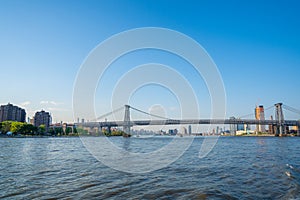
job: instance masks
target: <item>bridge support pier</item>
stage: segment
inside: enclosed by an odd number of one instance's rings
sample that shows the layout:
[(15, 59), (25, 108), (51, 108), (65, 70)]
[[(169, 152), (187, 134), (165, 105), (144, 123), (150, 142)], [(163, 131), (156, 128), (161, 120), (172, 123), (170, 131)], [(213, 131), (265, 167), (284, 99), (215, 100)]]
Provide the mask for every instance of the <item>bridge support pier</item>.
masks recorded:
[(284, 122), (284, 117), (282, 109), (282, 103), (278, 103), (276, 104), (275, 105), (275, 109), (276, 107), (275, 113), (275, 117), (277, 121), (277, 126), (276, 124), (277, 130), (276, 135), (283, 136), (285, 136), (286, 130), (286, 128)]
[(275, 125), (274, 128), (275, 132), (274, 130), (275, 134), (275, 136), (281, 136), (279, 137), (286, 136), (286, 126), (282, 125)]
[(300, 136), (300, 125), (298, 125), (297, 128), (297, 136)]
[(285, 133), (286, 129), (286, 127), (285, 126), (281, 124), (280, 126), (279, 124), (279, 136), (281, 137), (286, 135), (286, 131)]
[(278, 127), (277, 125), (273, 125), (273, 132), (275, 136), (279, 136), (279, 132)]
[(126, 134), (130, 135), (130, 107), (129, 105), (125, 105), (125, 110), (124, 123), (123, 130)]

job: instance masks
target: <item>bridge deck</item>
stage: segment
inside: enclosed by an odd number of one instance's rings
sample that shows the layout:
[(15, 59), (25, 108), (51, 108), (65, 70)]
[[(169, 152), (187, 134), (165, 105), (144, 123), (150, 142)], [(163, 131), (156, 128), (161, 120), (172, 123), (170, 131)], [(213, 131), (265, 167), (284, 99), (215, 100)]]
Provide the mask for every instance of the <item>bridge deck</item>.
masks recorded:
[[(183, 120), (170, 119), (166, 120), (136, 120), (130, 121), (130, 126), (136, 126), (157, 125), (169, 125), (190, 124), (248, 124), (253, 125), (257, 124), (264, 125), (277, 125), (296, 126), (300, 126), (300, 121), (294, 120), (286, 120), (282, 122), (284, 123), (278, 124), (280, 123), (276, 120), (263, 120), (241, 119), (223, 119), (225, 120), (219, 119), (191, 119)], [(106, 122), (92, 122), (80, 123), (76, 123), (77, 126), (94, 127), (116, 127), (121, 126), (128, 125), (128, 122), (120, 121), (108, 121)]]

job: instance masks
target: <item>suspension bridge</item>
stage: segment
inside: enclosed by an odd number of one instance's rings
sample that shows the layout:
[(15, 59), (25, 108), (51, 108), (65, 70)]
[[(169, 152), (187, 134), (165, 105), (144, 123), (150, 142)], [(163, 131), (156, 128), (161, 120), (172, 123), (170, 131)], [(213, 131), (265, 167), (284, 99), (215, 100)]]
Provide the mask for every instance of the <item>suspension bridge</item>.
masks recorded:
[[(287, 127), (292, 126), (296, 126), (298, 131), (298, 136), (300, 136), (300, 120), (284, 120), (283, 108), (286, 110), (300, 115), (300, 110), (294, 108), (280, 103), (278, 103), (273, 106), (267, 108), (266, 111), (272, 108), (275, 109), (275, 119), (266, 120), (248, 119), (242, 119), (253, 114), (246, 115), (238, 118), (222, 119), (172, 119), (163, 117), (149, 113), (133, 107), (129, 105), (126, 105), (111, 112), (105, 114), (90, 122), (74, 123), (78, 127), (82, 127), (92, 129), (102, 130), (102, 128), (106, 128), (110, 132), (112, 127), (123, 127), (124, 132), (130, 135), (130, 131), (131, 127), (136, 126), (162, 125), (166, 125), (203, 124), (213, 124), (218, 125), (225, 124), (236, 125), (240, 124), (249, 125), (268, 125), (272, 127), (272, 132), (277, 136), (284, 136), (287, 132)], [(124, 120), (116, 121), (98, 121), (101, 119), (123, 109), (125, 109)], [(159, 120), (131, 120), (130, 113), (131, 109), (136, 111), (152, 117), (159, 118)]]

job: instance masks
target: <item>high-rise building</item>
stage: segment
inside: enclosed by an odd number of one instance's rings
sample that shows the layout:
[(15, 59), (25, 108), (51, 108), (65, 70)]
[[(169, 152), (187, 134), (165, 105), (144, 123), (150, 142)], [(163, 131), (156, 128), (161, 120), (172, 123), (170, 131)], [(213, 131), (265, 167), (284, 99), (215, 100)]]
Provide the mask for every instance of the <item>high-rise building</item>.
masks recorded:
[(26, 117), (26, 113), (25, 110), (17, 106), (15, 106), (12, 104), (8, 103), (7, 105), (1, 105), (0, 110), (0, 122), (5, 121), (12, 121), (25, 122)]
[[(255, 116), (256, 120), (265, 120), (264, 108), (261, 104), (259, 107), (258, 105), (255, 109)], [(265, 127), (265, 125), (258, 124), (257, 126), (256, 124), (256, 131), (259, 132), (266, 132)]]
[(49, 126), (50, 126), (51, 122), (52, 119), (50, 114), (49, 112), (45, 112), (43, 109), (42, 111), (38, 112), (35, 113), (34, 120), (34, 126), (39, 127), (41, 125), (45, 125), (46, 130), (48, 130)]

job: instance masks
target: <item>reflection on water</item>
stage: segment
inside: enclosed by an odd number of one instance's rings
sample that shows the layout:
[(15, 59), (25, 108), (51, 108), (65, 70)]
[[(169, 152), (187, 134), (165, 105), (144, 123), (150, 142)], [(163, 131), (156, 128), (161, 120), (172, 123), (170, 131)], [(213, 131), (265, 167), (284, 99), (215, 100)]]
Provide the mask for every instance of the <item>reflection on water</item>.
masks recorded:
[[(116, 171), (107, 167), (95, 159), (84, 147), (79, 138), (0, 138), (0, 157), (1, 161), (0, 166), (1, 173), (0, 184), (0, 198), (24, 199), (41, 198), (89, 198), (148, 199), (238, 199), (295, 199), (300, 198), (300, 138), (247, 137), (222, 137), (218, 142), (214, 149), (207, 157), (199, 159), (198, 155), (203, 139), (196, 138), (190, 148), (175, 162), (165, 168), (150, 173), (140, 174), (133, 174)], [(157, 149), (170, 142), (170, 138), (120, 138), (109, 138), (115, 144), (119, 147), (132, 152), (147, 152)]]

